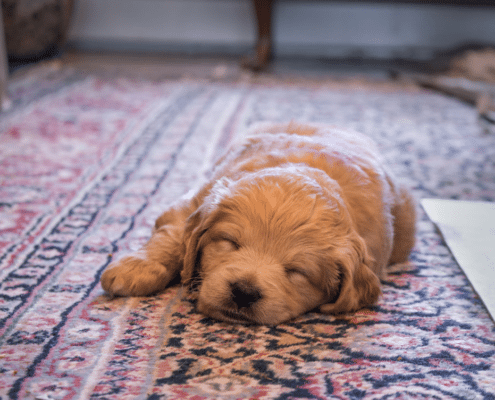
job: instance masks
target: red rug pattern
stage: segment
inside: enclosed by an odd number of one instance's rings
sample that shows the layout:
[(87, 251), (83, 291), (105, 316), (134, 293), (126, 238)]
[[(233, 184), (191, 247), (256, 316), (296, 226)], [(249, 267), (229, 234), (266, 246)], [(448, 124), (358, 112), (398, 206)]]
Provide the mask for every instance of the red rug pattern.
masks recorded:
[(415, 398), (434, 399), (495, 399), (495, 325), (435, 229), (421, 209), (417, 244), (409, 262), (393, 267), (383, 286), (383, 296), (375, 307), (339, 317), (309, 313), (293, 321), (274, 327), (232, 325), (211, 320), (196, 312), (193, 301), (179, 284), (154, 297), (109, 299), (100, 288), (99, 276), (114, 257), (139, 247), (148, 237), (156, 217), (166, 206), (195, 186), (216, 156), (252, 122), (297, 120), (331, 123), (357, 129), (375, 138), (395, 173), (408, 182), (419, 199), (424, 196), (495, 201), (495, 137), (482, 134), (473, 108), (429, 91), (400, 89), (384, 90), (337, 86), (234, 83), (195, 81), (152, 81), (90, 76), (70, 71), (40, 70), (38, 74), (12, 83), (14, 108), (0, 117), (0, 399), (9, 399), (308, 399)]

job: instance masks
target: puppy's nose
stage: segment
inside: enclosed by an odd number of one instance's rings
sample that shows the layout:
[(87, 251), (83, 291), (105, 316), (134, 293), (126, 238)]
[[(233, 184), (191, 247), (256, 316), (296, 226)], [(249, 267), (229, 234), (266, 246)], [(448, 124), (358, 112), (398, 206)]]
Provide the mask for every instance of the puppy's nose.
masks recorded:
[(231, 283), (231, 289), (232, 301), (237, 305), (239, 309), (242, 308), (248, 307), (255, 303), (263, 297), (259, 289), (253, 284), (245, 280), (241, 280), (233, 283)]

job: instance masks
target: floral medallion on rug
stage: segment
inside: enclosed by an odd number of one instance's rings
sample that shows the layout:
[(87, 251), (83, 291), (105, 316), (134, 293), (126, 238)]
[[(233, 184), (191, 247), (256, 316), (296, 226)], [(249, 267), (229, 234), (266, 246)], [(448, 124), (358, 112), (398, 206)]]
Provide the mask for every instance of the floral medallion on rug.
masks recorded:
[(114, 258), (140, 247), (148, 239), (155, 219), (166, 206), (198, 184), (207, 168), (235, 137), (253, 122), (294, 120), (327, 123), (353, 128), (374, 137), (394, 173), (409, 184), (418, 200), (424, 197), (495, 201), (495, 136), (483, 134), (473, 107), (424, 89), (306, 84), (188, 81), (152, 81), (87, 75), (70, 70), (39, 69), (11, 83), (13, 108), (0, 116), (0, 399), (358, 399), (495, 399), (495, 325), (432, 223), (419, 207), (417, 243), (409, 262), (392, 267), (377, 306), (348, 315), (334, 316), (309, 313), (287, 323), (272, 327), (236, 325), (211, 320), (198, 313), (185, 288), (178, 285), (152, 297), (110, 299), (98, 283), (103, 270)]

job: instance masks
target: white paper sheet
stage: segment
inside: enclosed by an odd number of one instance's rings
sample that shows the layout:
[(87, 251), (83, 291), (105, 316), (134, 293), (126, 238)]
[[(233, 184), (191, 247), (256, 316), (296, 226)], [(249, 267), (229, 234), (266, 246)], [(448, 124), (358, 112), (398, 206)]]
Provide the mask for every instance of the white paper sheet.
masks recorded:
[(487, 202), (431, 199), (422, 199), (421, 204), (432, 221), (437, 225), (452, 253), (487, 308), (493, 319), (495, 319), (495, 203)]

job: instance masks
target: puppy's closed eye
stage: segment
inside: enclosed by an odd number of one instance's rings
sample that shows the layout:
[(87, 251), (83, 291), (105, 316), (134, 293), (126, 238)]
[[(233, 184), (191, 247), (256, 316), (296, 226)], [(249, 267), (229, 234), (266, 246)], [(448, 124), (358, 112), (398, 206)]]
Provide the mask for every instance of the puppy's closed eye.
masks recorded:
[(212, 269), (218, 264), (219, 260), (228, 259), (233, 253), (239, 249), (239, 245), (233, 240), (220, 236), (216, 235), (209, 239), (207, 243), (202, 250), (201, 260), (202, 268), (205, 271)]
[(292, 264), (285, 264), (284, 267), (285, 273), (287, 278), (294, 283), (305, 281), (306, 283), (309, 279), (308, 273), (302, 267)]
[(238, 250), (240, 247), (238, 243), (232, 238), (222, 237), (218, 237), (213, 240), (213, 245), (216, 251), (221, 252), (230, 252)]

